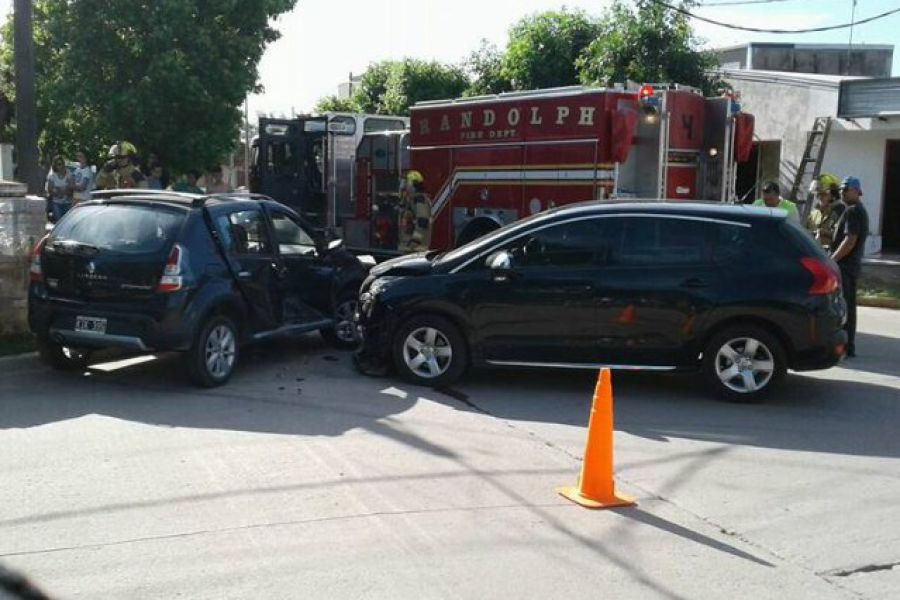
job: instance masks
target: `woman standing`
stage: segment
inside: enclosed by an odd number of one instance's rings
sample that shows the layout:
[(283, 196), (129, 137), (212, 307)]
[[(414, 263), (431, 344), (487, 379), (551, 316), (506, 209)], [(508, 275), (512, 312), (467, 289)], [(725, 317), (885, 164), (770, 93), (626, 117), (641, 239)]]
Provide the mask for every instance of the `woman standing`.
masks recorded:
[(48, 174), (46, 182), (46, 195), (52, 222), (56, 223), (71, 208), (75, 189), (75, 181), (73, 175), (68, 172), (65, 161), (60, 154), (53, 158), (51, 170)]

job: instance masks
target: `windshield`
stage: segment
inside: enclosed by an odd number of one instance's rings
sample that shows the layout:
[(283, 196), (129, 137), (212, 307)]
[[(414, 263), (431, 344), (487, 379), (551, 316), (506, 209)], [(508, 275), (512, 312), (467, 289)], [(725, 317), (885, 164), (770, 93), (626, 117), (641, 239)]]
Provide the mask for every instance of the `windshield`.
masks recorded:
[(53, 231), (47, 243), (73, 243), (93, 247), (103, 251), (111, 251), (128, 254), (147, 254), (161, 252), (168, 248), (175, 239), (178, 229), (184, 218), (184, 212), (166, 208), (135, 205), (93, 205), (80, 207), (70, 212)]
[(480, 251), (490, 246), (500, 239), (511, 233), (527, 227), (533, 221), (546, 215), (546, 213), (538, 213), (506, 225), (475, 240), (467, 244), (438, 256), (436, 260), (441, 263), (446, 262), (451, 262), (463, 257)]

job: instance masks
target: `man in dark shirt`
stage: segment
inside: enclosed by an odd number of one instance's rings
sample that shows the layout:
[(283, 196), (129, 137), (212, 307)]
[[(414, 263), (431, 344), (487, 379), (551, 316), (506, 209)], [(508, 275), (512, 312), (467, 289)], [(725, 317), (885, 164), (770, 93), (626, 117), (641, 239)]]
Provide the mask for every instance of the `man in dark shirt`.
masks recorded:
[(869, 230), (868, 216), (861, 202), (862, 191), (859, 178), (848, 176), (843, 179), (840, 190), (846, 208), (837, 223), (832, 248), (835, 249), (832, 257), (841, 269), (843, 292), (848, 308), (848, 317), (846, 327), (848, 336), (847, 357), (855, 356), (855, 338), (857, 315), (856, 297), (858, 280), (861, 270), (861, 265)]

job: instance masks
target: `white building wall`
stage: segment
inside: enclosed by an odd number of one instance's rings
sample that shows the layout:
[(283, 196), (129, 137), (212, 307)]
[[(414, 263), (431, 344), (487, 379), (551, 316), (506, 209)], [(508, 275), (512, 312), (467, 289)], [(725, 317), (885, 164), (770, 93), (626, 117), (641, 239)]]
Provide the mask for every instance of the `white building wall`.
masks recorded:
[(861, 180), (863, 192), (863, 204), (868, 212), (871, 233), (866, 250), (867, 254), (880, 252), (882, 239), (881, 232), (882, 209), (884, 200), (884, 186), (886, 151), (886, 142), (890, 139), (900, 139), (900, 128), (893, 130), (832, 130), (822, 171), (833, 173), (841, 177), (853, 175)]
[[(728, 80), (741, 95), (742, 108), (755, 115), (755, 136), (760, 141), (782, 141), (779, 180), (786, 195), (789, 191), (805, 148), (807, 137), (816, 117), (837, 116), (838, 86), (819, 82), (798, 82), (776, 77), (769, 81), (754, 81), (736, 77)], [(871, 235), (867, 243), (866, 254), (881, 252), (881, 228), (884, 194), (886, 140), (900, 139), (900, 118), (891, 117), (883, 121), (866, 119), (848, 120), (834, 119), (822, 170), (840, 176), (853, 175), (859, 177), (863, 186), (863, 201), (869, 215)]]
[(797, 84), (736, 80), (729, 81), (741, 95), (741, 108), (755, 116), (755, 136), (762, 141), (781, 141), (781, 163), (779, 179), (785, 194), (789, 191), (804, 151), (808, 132), (812, 129), (815, 118), (837, 114), (838, 87), (814, 86)]

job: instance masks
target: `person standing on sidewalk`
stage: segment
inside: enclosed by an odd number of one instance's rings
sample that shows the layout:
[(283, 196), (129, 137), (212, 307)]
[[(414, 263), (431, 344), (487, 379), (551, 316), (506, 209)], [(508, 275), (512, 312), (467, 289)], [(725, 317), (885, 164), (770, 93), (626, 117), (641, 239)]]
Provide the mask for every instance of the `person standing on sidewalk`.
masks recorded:
[(76, 203), (91, 200), (91, 192), (94, 188), (94, 170), (88, 161), (87, 154), (83, 151), (76, 152), (76, 159), (78, 165), (73, 174), (75, 184), (74, 191), (74, 202)]
[(57, 223), (72, 206), (75, 183), (74, 177), (68, 171), (65, 160), (60, 154), (53, 158), (51, 170), (48, 174), (45, 188), (49, 211), (53, 223)]
[(853, 358), (856, 354), (855, 337), (857, 321), (857, 307), (856, 300), (858, 279), (860, 275), (866, 240), (869, 234), (869, 226), (868, 215), (861, 201), (862, 193), (860, 179), (849, 175), (842, 180), (840, 189), (842, 198), (846, 208), (836, 224), (833, 245), (834, 250), (832, 257), (841, 269), (843, 293), (848, 309), (848, 316), (846, 326), (848, 337), (847, 356)]

